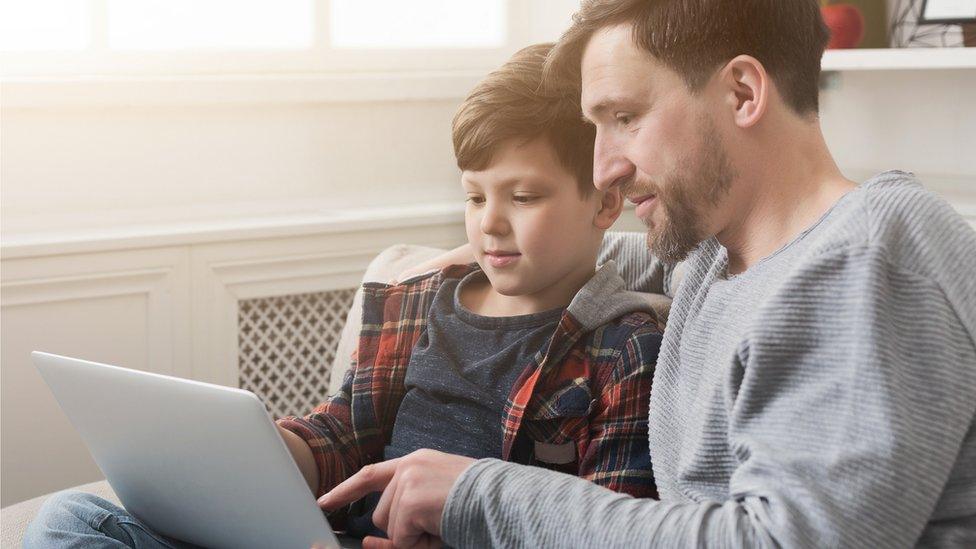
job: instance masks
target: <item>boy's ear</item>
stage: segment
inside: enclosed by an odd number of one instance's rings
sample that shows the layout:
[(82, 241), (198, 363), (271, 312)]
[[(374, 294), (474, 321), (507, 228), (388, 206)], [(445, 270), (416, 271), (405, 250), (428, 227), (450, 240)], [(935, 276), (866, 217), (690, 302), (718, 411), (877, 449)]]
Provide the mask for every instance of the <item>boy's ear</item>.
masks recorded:
[(610, 228), (617, 219), (621, 213), (623, 205), (623, 198), (621, 194), (619, 186), (614, 186), (605, 191), (593, 191), (598, 193), (602, 193), (600, 197), (600, 208), (596, 213), (594, 220), (594, 226), (602, 230), (606, 230)]

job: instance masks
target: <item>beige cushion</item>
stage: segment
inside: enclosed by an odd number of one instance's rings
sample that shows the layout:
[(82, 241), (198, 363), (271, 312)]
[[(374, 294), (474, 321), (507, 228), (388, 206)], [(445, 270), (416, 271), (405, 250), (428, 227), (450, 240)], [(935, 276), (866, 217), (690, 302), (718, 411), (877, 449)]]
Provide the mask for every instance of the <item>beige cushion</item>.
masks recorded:
[[(0, 512), (0, 548), (13, 548), (21, 546), (23, 536), (27, 526), (36, 514), (40, 507), (51, 494), (47, 494), (3, 508)], [(106, 481), (103, 480), (71, 488), (75, 490), (95, 494), (116, 504), (121, 505), (113, 490)]]

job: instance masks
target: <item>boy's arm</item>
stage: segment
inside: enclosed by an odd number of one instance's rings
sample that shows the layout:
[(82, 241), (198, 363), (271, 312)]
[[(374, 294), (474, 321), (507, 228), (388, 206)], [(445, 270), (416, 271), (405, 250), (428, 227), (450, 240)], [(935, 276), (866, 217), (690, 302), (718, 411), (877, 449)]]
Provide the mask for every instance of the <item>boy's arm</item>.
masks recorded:
[(610, 489), (637, 497), (658, 497), (652, 474), (648, 440), (648, 418), (650, 391), (662, 335), (655, 322), (649, 319), (628, 337), (616, 362), (596, 398), (597, 404), (591, 414), (590, 428), (592, 435), (590, 444), (580, 461), (579, 476)]
[[(304, 417), (287, 417), (278, 421), (279, 426), (300, 438), (311, 452), (318, 478), (314, 492), (318, 495), (325, 493), (366, 465), (381, 461), (385, 445), (390, 435), (399, 405), (405, 393), (403, 381), (413, 346), (425, 329), (420, 319), (425, 319), (430, 299), (440, 283), (440, 277), (430, 277), (410, 286), (382, 287), (363, 286), (363, 321), (351, 367), (345, 374), (341, 389)], [(304, 448), (296, 445), (293, 452), (308, 481), (312, 480), (305, 470), (309, 466)]]
[(307, 443), (298, 435), (284, 428), (280, 425), (276, 425), (278, 430), (310, 488), (313, 493), (316, 491), (319, 485), (319, 475), (317, 466), (311, 449)]
[(355, 365), (347, 372), (341, 390), (330, 397), (305, 417), (286, 417), (276, 421), (279, 428), (293, 436), (282, 435), (304, 476), (317, 496), (327, 491), (365, 465), (377, 460), (376, 455), (382, 452), (382, 445), (373, 434), (358, 432), (352, 420), (351, 408), (353, 385), (356, 369)]

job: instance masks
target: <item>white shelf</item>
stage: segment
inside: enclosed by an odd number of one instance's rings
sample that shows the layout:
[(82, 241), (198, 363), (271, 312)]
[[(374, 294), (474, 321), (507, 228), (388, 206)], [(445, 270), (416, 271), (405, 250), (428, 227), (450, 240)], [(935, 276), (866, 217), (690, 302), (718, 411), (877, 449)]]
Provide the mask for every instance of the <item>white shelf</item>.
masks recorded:
[(824, 55), (822, 61), (822, 70), (827, 71), (882, 70), (920, 70), (943, 69), (976, 69), (976, 48), (969, 48), (924, 48), (828, 50)]

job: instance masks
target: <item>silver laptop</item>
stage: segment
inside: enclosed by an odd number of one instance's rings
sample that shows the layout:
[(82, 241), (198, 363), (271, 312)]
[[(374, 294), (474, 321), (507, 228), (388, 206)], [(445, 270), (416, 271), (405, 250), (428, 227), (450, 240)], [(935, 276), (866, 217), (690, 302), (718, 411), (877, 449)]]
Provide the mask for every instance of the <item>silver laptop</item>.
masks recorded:
[(355, 547), (356, 541), (336, 538), (293, 458), (261, 401), (252, 392), (38, 352), (33, 352), (32, 360), (127, 510), (161, 534), (206, 547), (309, 549), (313, 542), (328, 547)]

